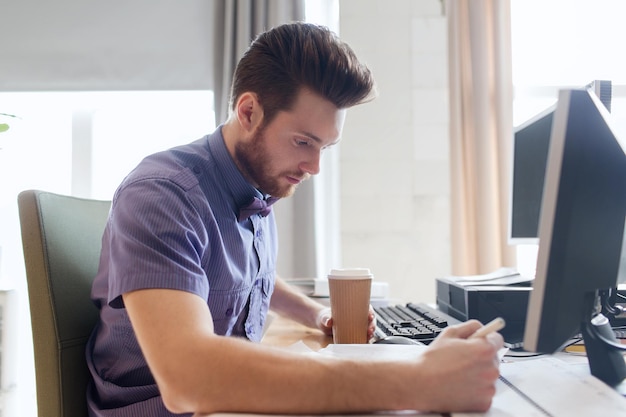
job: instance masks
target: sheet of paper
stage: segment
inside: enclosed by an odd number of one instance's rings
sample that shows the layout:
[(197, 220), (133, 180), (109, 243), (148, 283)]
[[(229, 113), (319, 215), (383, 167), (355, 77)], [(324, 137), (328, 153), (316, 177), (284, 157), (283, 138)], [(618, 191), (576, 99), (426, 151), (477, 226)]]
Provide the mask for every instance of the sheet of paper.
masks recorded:
[(489, 411), (485, 413), (452, 413), (451, 417), (541, 417), (547, 417), (544, 412), (536, 407), (517, 392), (508, 386), (500, 380), (496, 385), (496, 393), (491, 407)]
[(381, 344), (331, 344), (317, 352), (322, 355), (343, 358), (350, 358), (366, 360), (396, 360), (400, 359), (404, 360), (417, 358), (428, 347), (425, 345), (403, 345)]
[(452, 417), (475, 417), (550, 416), (554, 417), (589, 416), (626, 416), (626, 399), (602, 382), (590, 375), (587, 362), (563, 360), (555, 355), (506, 363), (501, 364), (501, 379), (497, 384), (497, 389), (491, 409), (486, 413), (481, 414), (471, 413), (453, 413)]
[[(294, 278), (286, 280), (286, 282), (294, 286), (307, 295), (313, 297), (329, 297), (329, 289), (328, 280), (325, 278)], [(371, 287), (371, 298), (378, 299), (386, 299), (389, 294), (389, 285), (387, 282), (373, 281)]]
[(528, 286), (532, 284), (533, 278), (522, 275), (513, 268), (503, 267), (486, 274), (461, 276), (447, 276), (442, 278), (448, 281), (453, 282), (458, 286), (486, 286), (490, 285), (495, 286), (508, 286), (518, 284), (524, 284)]
[(476, 283), (483, 281), (489, 281), (506, 277), (520, 275), (516, 269), (507, 267), (503, 267), (496, 270), (486, 274), (473, 275), (459, 276), (446, 276), (445, 278), (455, 282), (464, 281), (470, 281)]
[(527, 284), (524, 286), (528, 286), (532, 283), (533, 279), (518, 274), (486, 280), (473, 281), (475, 280), (461, 280), (455, 281), (455, 285), (463, 287), (476, 286), (509, 286), (517, 284)]

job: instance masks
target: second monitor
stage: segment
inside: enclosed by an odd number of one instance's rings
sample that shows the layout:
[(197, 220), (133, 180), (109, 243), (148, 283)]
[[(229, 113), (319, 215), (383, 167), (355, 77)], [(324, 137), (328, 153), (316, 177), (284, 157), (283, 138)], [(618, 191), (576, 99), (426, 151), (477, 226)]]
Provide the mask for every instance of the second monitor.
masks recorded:
[[(539, 219), (545, 172), (553, 120), (556, 105), (553, 105), (536, 115), (517, 127), (514, 132), (512, 185), (510, 202), (509, 231), (509, 238), (511, 243), (537, 243)], [(596, 80), (585, 86), (585, 89), (596, 95), (607, 110), (611, 110), (612, 90), (612, 82), (605, 80)]]

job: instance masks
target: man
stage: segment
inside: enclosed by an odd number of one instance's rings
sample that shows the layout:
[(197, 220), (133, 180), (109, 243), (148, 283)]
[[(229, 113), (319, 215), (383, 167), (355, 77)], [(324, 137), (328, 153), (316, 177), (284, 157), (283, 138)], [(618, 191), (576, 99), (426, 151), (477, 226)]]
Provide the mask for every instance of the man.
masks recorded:
[[(498, 372), (497, 352), (503, 340), (497, 333), (486, 338), (466, 339), (481, 325), (474, 321), (447, 330), (418, 361), (407, 362), (369, 363), (327, 359), (280, 350), (250, 341), (259, 342), (268, 307), (303, 324), (331, 334), (332, 321), (325, 307), (300, 294), (275, 275), (276, 227), (271, 208), (273, 200), (291, 195), (299, 183), (318, 173), (321, 152), (339, 142), (347, 108), (371, 98), (374, 84), (370, 71), (357, 60), (350, 48), (325, 28), (299, 23), (280, 26), (258, 36), (234, 71), (229, 119), (213, 133), (193, 143), (148, 157), (127, 177), (116, 191), (104, 236), (100, 267), (91, 292), (102, 317), (88, 345), (87, 357), (93, 380), (87, 394), (91, 416), (170, 416), (176, 413), (231, 411), (270, 413), (337, 413), (400, 409), (435, 410), (486, 410), (490, 405)], [(371, 314), (369, 336), (374, 332), (374, 322)]]

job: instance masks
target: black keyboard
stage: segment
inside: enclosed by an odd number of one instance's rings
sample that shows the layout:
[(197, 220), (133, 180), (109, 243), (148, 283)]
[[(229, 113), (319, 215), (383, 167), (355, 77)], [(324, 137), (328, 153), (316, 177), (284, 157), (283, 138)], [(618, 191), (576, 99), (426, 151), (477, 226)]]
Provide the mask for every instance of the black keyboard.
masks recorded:
[(389, 336), (401, 336), (417, 340), (425, 344), (429, 344), (435, 338), (449, 325), (459, 323), (460, 321), (438, 310), (423, 303), (408, 303), (404, 305), (378, 306), (374, 307), (377, 321), (377, 326), (375, 336), (378, 338), (383, 338)]

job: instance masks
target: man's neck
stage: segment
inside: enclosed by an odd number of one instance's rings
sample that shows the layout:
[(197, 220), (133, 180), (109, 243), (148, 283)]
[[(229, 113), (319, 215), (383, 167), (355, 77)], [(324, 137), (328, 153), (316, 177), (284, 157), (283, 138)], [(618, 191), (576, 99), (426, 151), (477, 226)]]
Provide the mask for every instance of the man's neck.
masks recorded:
[(230, 119), (225, 123), (223, 125), (221, 131), (223, 137), (228, 151), (234, 161), (235, 159), (235, 147), (240, 134), (236, 121)]

